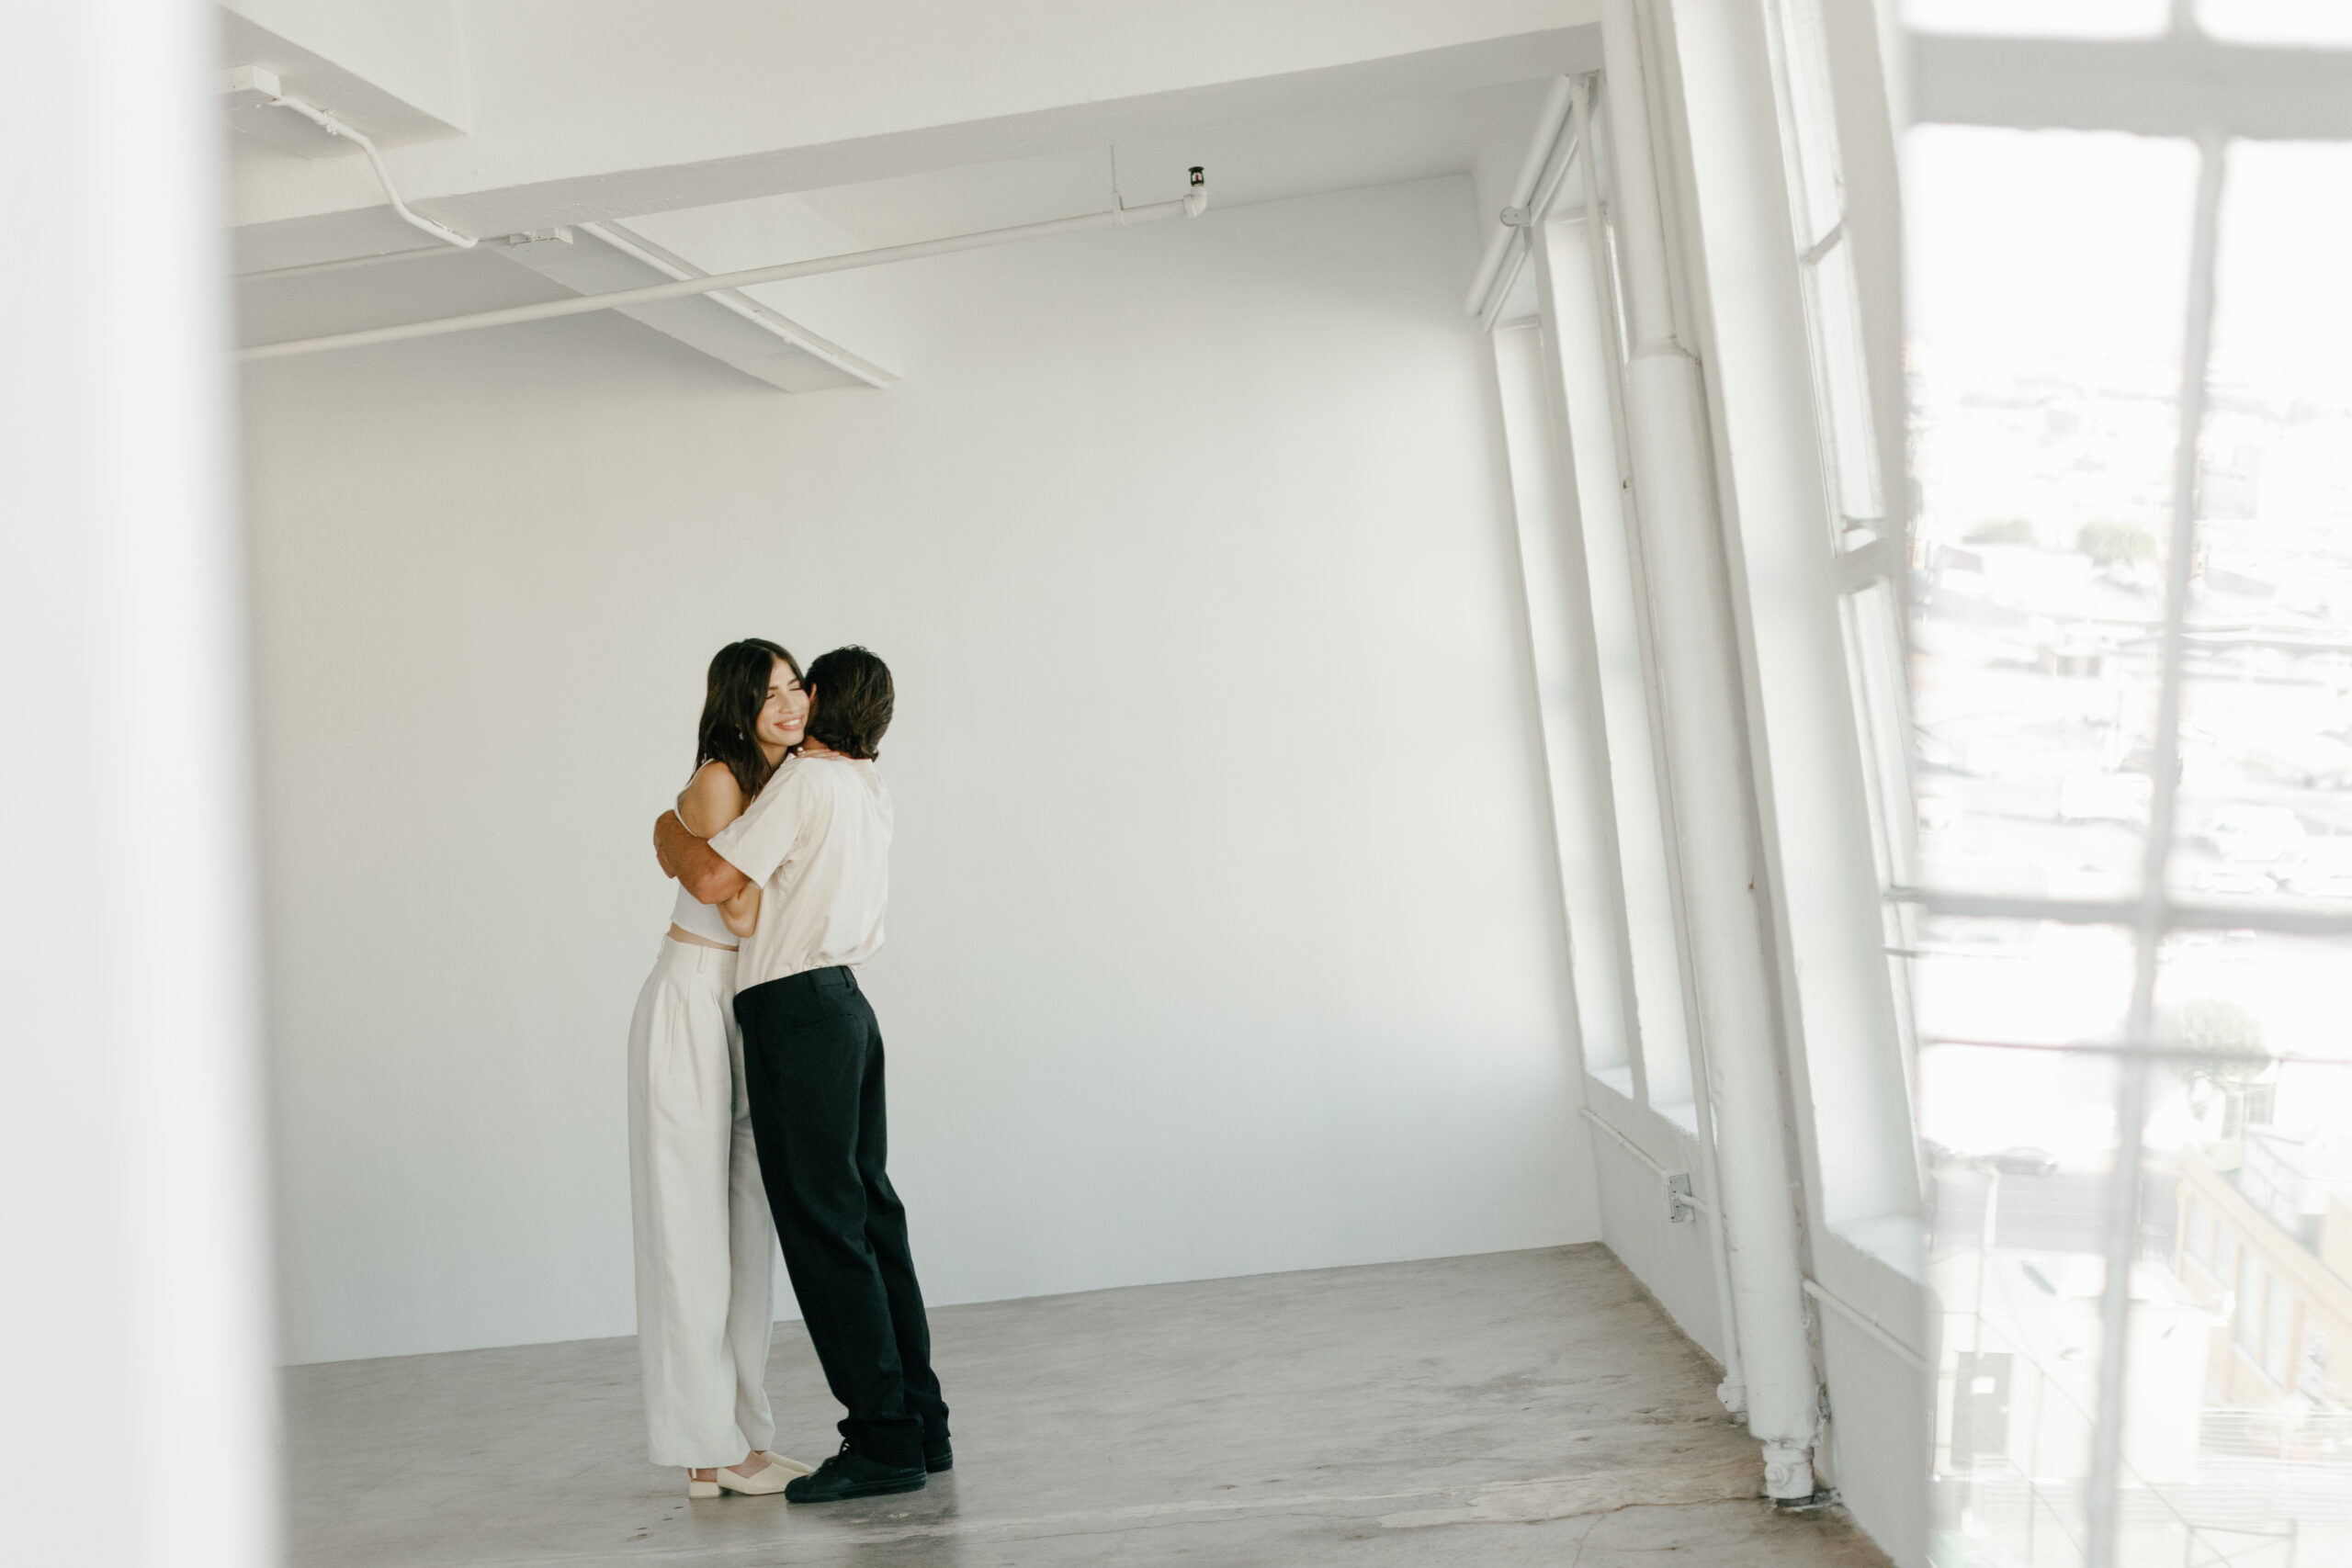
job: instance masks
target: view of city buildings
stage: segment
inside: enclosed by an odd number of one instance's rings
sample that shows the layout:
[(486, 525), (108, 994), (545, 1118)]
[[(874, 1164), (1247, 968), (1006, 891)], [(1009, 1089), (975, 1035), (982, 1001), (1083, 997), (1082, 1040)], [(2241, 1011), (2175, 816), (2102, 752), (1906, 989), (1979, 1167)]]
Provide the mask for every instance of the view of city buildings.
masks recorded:
[[(2352, 911), (2352, 320), (2290, 307), (2350, 239), (2342, 210), (2315, 211), (2298, 178), (2352, 189), (2352, 163), (2338, 149), (2237, 144), (2228, 155), (2206, 416), (2200, 434), (2177, 745), (2160, 731), (2165, 596), (2175, 509), (2194, 149), (2123, 136), (1939, 130), (1913, 135), (1910, 387), (1914, 509), (1910, 670), (1920, 882), (1951, 892), (2118, 906), (2109, 919), (1927, 918), (1907, 962), (1919, 1020), (1919, 1119), (1934, 1168), (1933, 1280), (1943, 1312), (1937, 1457), (1944, 1562), (2036, 1565), (2080, 1562), (2123, 1050), (2153, 1044), (2127, 1371), (2123, 1536), (2132, 1563), (2312, 1564), (2352, 1562), (2352, 959), (2341, 917)], [(2156, 772), (2170, 751), (2178, 791), (2166, 888), (2177, 902), (2222, 912), (2169, 930), (2159, 951), (2152, 1042), (2128, 1038), (2136, 949), (2125, 908), (2143, 892)], [(2231, 928), (2238, 906), (2274, 929)]]

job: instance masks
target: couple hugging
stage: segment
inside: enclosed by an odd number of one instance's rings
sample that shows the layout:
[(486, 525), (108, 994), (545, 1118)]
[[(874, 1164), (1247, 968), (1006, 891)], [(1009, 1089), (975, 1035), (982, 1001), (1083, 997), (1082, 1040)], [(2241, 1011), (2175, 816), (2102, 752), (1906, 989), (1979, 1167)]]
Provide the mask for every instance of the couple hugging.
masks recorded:
[[(689, 1468), (689, 1497), (780, 1493), (803, 1504), (916, 1490), (952, 1463), (945, 1404), (930, 1362), (927, 1324), (901, 1205), (887, 1176), (883, 1038), (854, 973), (881, 946), (893, 813), (874, 760), (893, 712), (893, 682), (882, 660), (855, 646), (824, 654), (804, 671), (782, 646), (752, 638), (724, 647), (710, 664), (693, 779), (654, 828), (657, 859), (681, 886), (671, 927), (636, 1006), (629, 1047), (629, 1128), (640, 1358), (653, 1462)], [(816, 1471), (768, 1450), (775, 1430), (764, 1382), (772, 1325), (772, 1237), (777, 1240), (829, 1388), (846, 1409), (841, 1450)]]

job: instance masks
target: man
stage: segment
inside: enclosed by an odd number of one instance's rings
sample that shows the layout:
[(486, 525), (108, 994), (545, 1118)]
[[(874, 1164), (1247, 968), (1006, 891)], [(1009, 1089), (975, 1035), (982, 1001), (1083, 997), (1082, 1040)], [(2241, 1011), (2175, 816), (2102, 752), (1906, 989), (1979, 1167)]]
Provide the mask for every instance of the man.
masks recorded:
[(704, 904), (722, 902), (753, 883), (762, 887), (756, 927), (739, 955), (736, 997), (754, 1138), (787, 1269), (831, 1390), (846, 1409), (841, 1451), (784, 1490), (789, 1502), (810, 1503), (916, 1490), (953, 1464), (945, 1405), (930, 1362), (926, 1316), (910, 1251), (903, 1207), (887, 1178), (883, 1038), (854, 973), (881, 946), (893, 813), (874, 758), (891, 717), (895, 692), (888, 667), (871, 652), (853, 646), (822, 655), (805, 672), (809, 705), (802, 750), (784, 761), (742, 816), (705, 843), (668, 812), (656, 821), (655, 846), (663, 867)]

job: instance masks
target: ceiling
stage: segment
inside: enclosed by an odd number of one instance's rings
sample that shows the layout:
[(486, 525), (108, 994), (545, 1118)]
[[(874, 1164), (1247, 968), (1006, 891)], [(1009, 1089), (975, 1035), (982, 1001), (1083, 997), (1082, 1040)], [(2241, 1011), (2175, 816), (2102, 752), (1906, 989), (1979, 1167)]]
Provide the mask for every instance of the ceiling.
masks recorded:
[[(1102, 145), (942, 168), (729, 205), (741, 209), (680, 209), (680, 215), (732, 218), (736, 234), (773, 232), (773, 248), (748, 259), (739, 236), (735, 253), (709, 260), (706, 271), (908, 243), (1103, 210), (1116, 191), (1129, 206), (1179, 197), (1193, 163), (1206, 169), (1212, 211), (1384, 184), (1462, 175), (1498, 189), (1515, 169), (1549, 84), (1535, 80), (1246, 118), (1162, 119)], [(563, 298), (572, 290), (515, 262), (494, 239), (469, 252), (444, 252), (381, 208), (367, 212), (380, 226), (354, 253), (408, 252), (401, 260), (330, 271), (251, 272), (241, 276), (239, 339), (248, 344), (313, 336)], [(659, 211), (631, 220), (666, 235)]]
[[(1183, 196), (1190, 166), (1204, 167), (1211, 212), (1354, 188), (1466, 175), (1483, 211), (1500, 207), (1555, 78), (1599, 63), (1592, 0), (1452, 0), (1442, 8), (1334, 6), (1295, 16), (1227, 0), (1102, 12), (1089, 0), (1025, 0), (1018, 28), (985, 26), (957, 0), (893, 0), (891, 12), (837, 11), (818, 0), (673, 0), (686, 9), (664, 21), (613, 0), (568, 0), (612, 24), (551, 37), (513, 28), (536, 14), (521, 0), (470, 0), (430, 16), (382, 0), (225, 0), (224, 64), (276, 71), (284, 86), (225, 95), (241, 343), (282, 344), (1106, 211)], [(889, 383), (895, 309), (876, 306), (881, 272), (695, 296), (623, 312), (780, 390)], [(380, 165), (347, 138), (281, 135), (282, 89), (382, 144)], [(459, 253), (401, 220), (385, 181), (421, 216), (479, 242)]]
[(1540, 80), (1266, 118), (1159, 126), (1087, 149), (958, 167), (800, 193), (800, 199), (859, 242), (876, 246), (1071, 215), (1109, 206), (1114, 185), (1129, 206), (1182, 196), (1189, 165), (1206, 168), (1213, 208), (1243, 206), (1358, 187), (1472, 173), (1484, 163), (1515, 163), (1522, 152), (1548, 85)]

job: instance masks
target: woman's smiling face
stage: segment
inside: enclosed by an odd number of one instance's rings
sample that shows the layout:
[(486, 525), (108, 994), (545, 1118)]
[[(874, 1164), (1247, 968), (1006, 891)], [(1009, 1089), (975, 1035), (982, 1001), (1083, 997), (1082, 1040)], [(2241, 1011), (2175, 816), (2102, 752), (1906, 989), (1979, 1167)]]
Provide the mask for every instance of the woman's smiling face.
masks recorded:
[(803, 739), (810, 701), (790, 665), (780, 659), (774, 660), (766, 697), (755, 725), (756, 739), (763, 749), (776, 753), (798, 746)]

